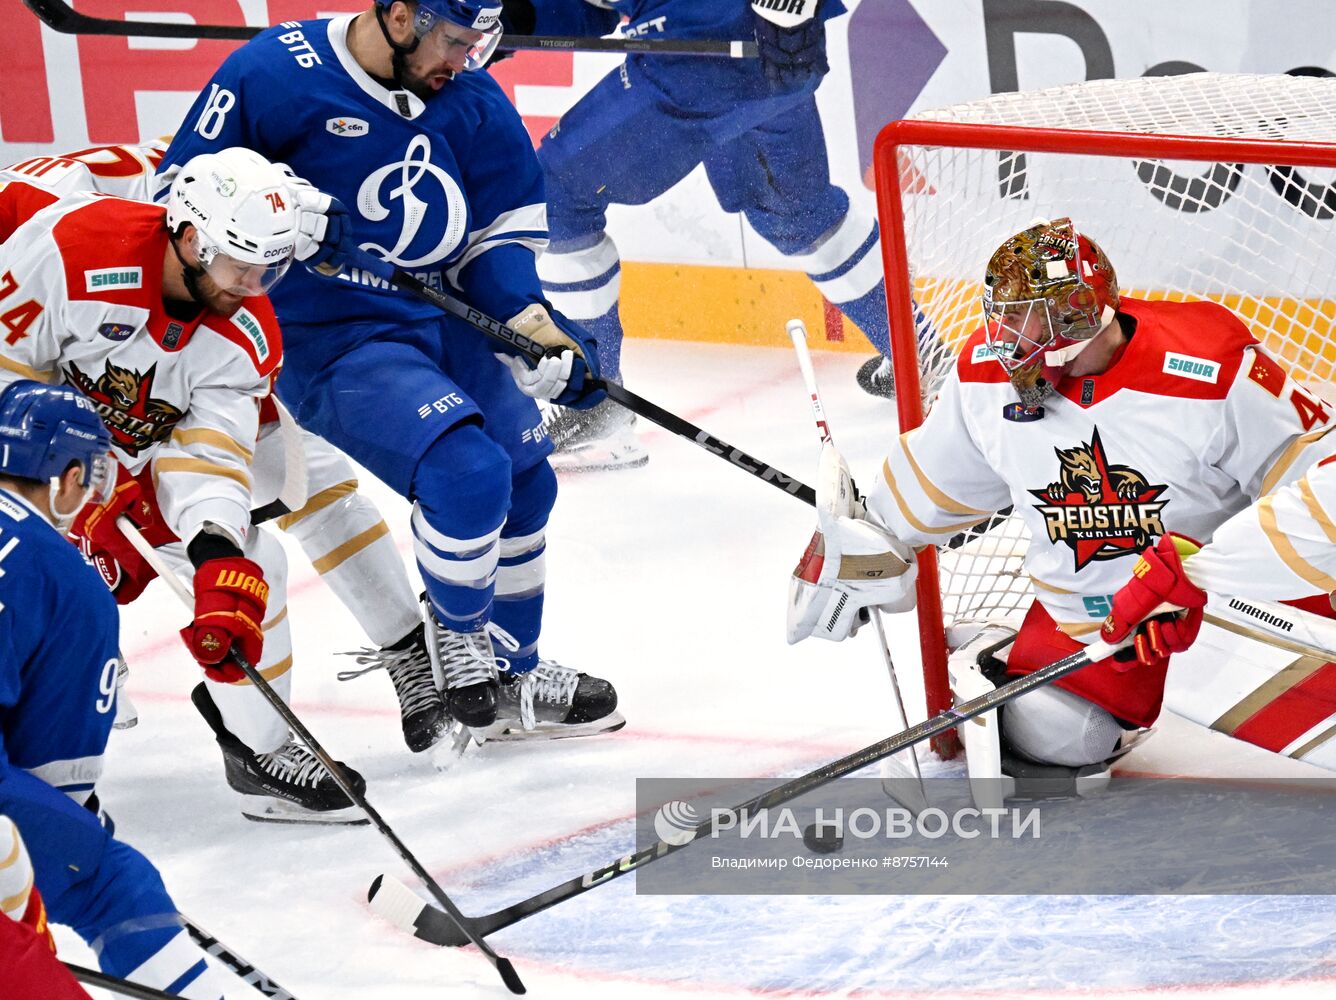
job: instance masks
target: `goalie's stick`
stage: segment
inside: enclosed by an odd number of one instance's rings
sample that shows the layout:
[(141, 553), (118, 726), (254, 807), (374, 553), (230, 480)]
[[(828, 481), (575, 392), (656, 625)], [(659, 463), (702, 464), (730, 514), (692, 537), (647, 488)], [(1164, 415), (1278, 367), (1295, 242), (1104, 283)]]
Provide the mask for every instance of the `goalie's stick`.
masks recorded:
[[(943, 711), (919, 724), (794, 779), (727, 810), (714, 810), (712, 817), (691, 830), (691, 840), (671, 844), (662, 840), (498, 911), (465, 920), (477, 936), (486, 936), (672, 853), (700, 838), (710, 838), (713, 822), (726, 815), (738, 820), (742, 815), (778, 806), (835, 780), (923, 742), (1037, 688), (1109, 656), (1130, 643), (1130, 639), (1116, 647), (1098, 640), (1085, 648), (960, 705)], [(457, 946), (468, 943), (448, 916), (426, 903), (391, 876), (379, 876), (368, 893), (372, 909), (416, 936), (442, 946)]]
[[(615, 383), (599, 379), (587, 379), (586, 384), (593, 390), (604, 390), (610, 399), (678, 436), (690, 441), (742, 470), (811, 505), (815, 505), (815, 494), (812, 488), (716, 437), (697, 426)], [(535, 363), (543, 359), (546, 350), (541, 345), (496, 319), (456, 299), (444, 291), (432, 287), (400, 268), (364, 254), (359, 266), (402, 287), (407, 288), (442, 311), (459, 318), (493, 339), (506, 345)]]
[[(833, 437), (824, 410), (809, 349), (807, 331), (802, 319), (793, 319), (785, 326), (793, 344), (802, 376), (809, 395), (814, 419), (821, 444), (834, 446)], [(888, 644), (880, 609), (873, 606), (870, 611), (882, 657), (891, 682), (894, 714), (891, 722), (902, 729), (909, 727), (904, 707), (898, 677)], [(916, 814), (927, 808), (927, 797), (916, 753), (911, 750), (905, 754), (911, 766), (907, 769), (897, 757), (887, 757), (885, 765), (899, 769), (901, 775), (908, 774), (917, 785), (917, 797), (911, 802), (900, 802)], [(901, 796), (886, 781), (902, 782), (904, 777), (883, 777), (883, 786), (888, 794), (900, 801)]]
[[(90, 16), (77, 11), (65, 0), (23, 0), (42, 22), (58, 32), (79, 35), (90, 35), (222, 40), (248, 40), (270, 26), (200, 24), (142, 20), (124, 20)], [(497, 48), (504, 50), (555, 50), (655, 54), (733, 58), (757, 58), (756, 41), (617, 38), (570, 36), (529, 36), (504, 34)]]
[[(233, 645), (230, 655), (245, 675), (328, 771), (345, 794), (367, 817), (428, 890), (463, 935), (462, 943), (473, 943), (494, 967), (511, 993), (524, 994), (526, 990), (511, 962), (501, 957), (467, 925), (466, 918), (364, 795), (356, 789), (341, 766), (322, 746), (292, 709), (287, 705), (253, 664)], [(117, 525), (136, 550), (190, 609), (194, 607), (194, 598), (190, 588), (170, 567), (126, 517), (117, 517)]]

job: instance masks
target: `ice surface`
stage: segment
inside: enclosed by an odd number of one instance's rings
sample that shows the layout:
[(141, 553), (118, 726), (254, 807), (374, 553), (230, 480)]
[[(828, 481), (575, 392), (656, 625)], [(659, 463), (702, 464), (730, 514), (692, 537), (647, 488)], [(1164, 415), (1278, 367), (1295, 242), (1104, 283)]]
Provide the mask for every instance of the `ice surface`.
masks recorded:
[[(784, 644), (785, 583), (815, 524), (810, 509), (690, 444), (641, 423), (652, 457), (645, 469), (565, 478), (548, 536), (549, 596), (543, 654), (615, 681), (629, 725), (617, 735), (563, 743), (489, 745), (446, 774), (403, 749), (392, 687), (381, 674), (340, 685), (338, 653), (366, 641), (293, 544), (291, 617), (296, 651), (296, 708), (329, 750), (366, 774), (371, 800), (467, 914), (491, 911), (631, 852), (636, 777), (748, 777), (797, 774), (889, 735), (889, 684), (871, 630), (843, 644)], [(1336, 996), (1336, 928), (1329, 899), (1318, 897), (656, 897), (635, 895), (635, 876), (626, 876), (498, 933), (490, 940), (540, 997), (811, 996), (1199, 995)], [(388, 1000), (506, 995), (491, 969), (476, 952), (440, 950), (389, 927), (365, 906), (365, 889), (381, 870), (412, 878), (373, 829), (260, 825), (244, 820), (223, 781), (220, 754), (187, 699), (198, 673), (175, 635), (183, 613), (161, 583), (125, 613), (124, 644), (141, 725), (114, 735), (102, 796), (123, 837), (155, 859), (182, 910), (304, 1000)], [(627, 386), (808, 483), (816, 473), (817, 439), (793, 356), (784, 350), (631, 341), (625, 350)], [(1310, 770), (1166, 718), (1158, 735), (1123, 763), (1124, 770), (1225, 776), (1308, 775)], [(894, 426), (891, 405), (865, 396), (853, 385), (858, 356), (817, 352), (815, 362), (831, 426), (860, 483), (871, 484)], [(923, 713), (912, 615), (887, 621), (912, 722)], [(363, 486), (381, 505), (402, 551), (408, 552), (407, 506), (368, 476)], [(92, 963), (81, 941), (60, 931), (64, 958)], [(955, 768), (923, 757), (929, 774)], [(1137, 838), (1125, 825), (1109, 835)]]

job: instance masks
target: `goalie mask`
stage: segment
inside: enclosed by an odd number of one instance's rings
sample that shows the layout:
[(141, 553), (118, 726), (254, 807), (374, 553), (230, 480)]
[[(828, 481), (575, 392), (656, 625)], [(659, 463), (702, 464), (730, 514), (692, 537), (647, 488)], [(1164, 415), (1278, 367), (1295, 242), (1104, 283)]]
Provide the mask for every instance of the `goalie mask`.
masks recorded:
[(1025, 409), (1038, 409), (1064, 368), (1089, 344), (1090, 340), (1112, 322), (1119, 300), (1117, 277), (1107, 257), (1094, 241), (1076, 231), (1069, 217), (1051, 221), (1042, 221), (1008, 239), (994, 253), (987, 264), (982, 301), (986, 342), (1016, 390)]

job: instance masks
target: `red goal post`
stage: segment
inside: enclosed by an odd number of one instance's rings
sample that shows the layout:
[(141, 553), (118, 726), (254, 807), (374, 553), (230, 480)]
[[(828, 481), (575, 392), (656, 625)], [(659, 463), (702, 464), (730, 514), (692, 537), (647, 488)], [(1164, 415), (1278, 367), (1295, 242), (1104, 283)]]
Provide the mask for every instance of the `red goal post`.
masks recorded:
[[(917, 115), (885, 126), (874, 145), (874, 160), (900, 432), (918, 427), (961, 342), (982, 323), (978, 302), (984, 264), (998, 244), (1039, 217), (1070, 216), (1108, 252), (1125, 293), (1141, 297), (1213, 299), (1233, 309), (1299, 377), (1321, 385), (1336, 376), (1336, 79), (1205, 74), (1097, 82), (989, 98)], [(1021, 612), (1033, 593), (1020, 567), (1028, 535), (1014, 516), (954, 548), (927, 548), (919, 554), (918, 611), (928, 713), (950, 707), (946, 629), (957, 622)], [(933, 744), (944, 757), (960, 748), (953, 731)]]

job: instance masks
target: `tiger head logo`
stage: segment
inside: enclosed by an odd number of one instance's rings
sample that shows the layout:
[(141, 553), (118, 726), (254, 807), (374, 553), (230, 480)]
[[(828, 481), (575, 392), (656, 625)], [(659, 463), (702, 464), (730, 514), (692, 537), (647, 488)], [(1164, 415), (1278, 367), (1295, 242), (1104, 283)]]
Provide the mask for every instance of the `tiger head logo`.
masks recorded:
[(1159, 513), (1168, 501), (1160, 498), (1168, 486), (1151, 484), (1144, 474), (1130, 467), (1109, 462), (1097, 428), (1089, 441), (1070, 448), (1054, 448), (1059, 464), (1058, 477), (1045, 488), (1029, 491), (1040, 503), (1035, 507), (1044, 517), (1050, 541), (1071, 547), (1077, 571), (1088, 563), (1137, 554), (1165, 531)]
[(66, 381), (91, 400), (111, 433), (114, 446), (134, 458), (169, 438), (175, 426), (184, 416), (184, 410), (151, 394), (156, 374), (156, 364), (143, 373), (107, 361), (103, 373), (95, 377), (84, 372), (74, 363), (69, 363)]

